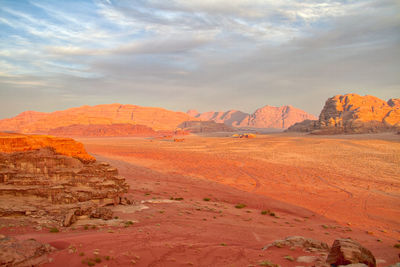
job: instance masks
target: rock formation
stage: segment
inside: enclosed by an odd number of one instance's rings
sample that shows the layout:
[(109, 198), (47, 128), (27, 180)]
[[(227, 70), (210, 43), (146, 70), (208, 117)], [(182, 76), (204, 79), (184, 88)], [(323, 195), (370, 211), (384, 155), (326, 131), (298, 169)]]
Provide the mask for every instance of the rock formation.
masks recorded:
[(360, 96), (356, 94), (348, 94), (346, 95), (337, 95), (327, 100), (323, 109), (320, 114), (319, 119), (315, 121), (304, 122), (294, 125), (287, 130), (290, 131), (309, 131), (318, 134), (355, 133), (370, 133), (386, 131), (395, 131), (400, 129), (400, 99), (391, 99), (386, 102), (374, 96)]
[(354, 264), (361, 263), (366, 265), (369, 267), (376, 267), (376, 260), (372, 253), (368, 250), (355, 241), (350, 239), (339, 239), (335, 240), (330, 251), (326, 262), (334, 266)]
[(188, 114), (202, 120), (210, 121), (214, 121), (218, 123), (224, 123), (230, 126), (236, 127), (253, 128), (275, 128), (282, 129), (287, 128), (297, 122), (300, 122), (307, 119), (314, 120), (316, 117), (301, 110), (290, 106), (274, 107), (270, 106), (266, 106), (258, 109), (252, 114), (250, 114), (235, 110), (230, 110), (226, 112), (209, 112), (199, 113), (193, 110), (188, 110)]
[(231, 127), (222, 123), (217, 123), (213, 121), (187, 121), (182, 123), (178, 126), (178, 127), (182, 129), (183, 131), (191, 133), (202, 133), (221, 132), (231, 132), (235, 130)]
[(42, 244), (33, 239), (23, 240), (18, 240), (12, 237), (7, 237), (0, 234), (0, 266), (37, 266), (49, 262), (46, 254), (55, 250), (56, 249), (47, 244)]
[(26, 215), (51, 224), (68, 226), (79, 216), (99, 217), (109, 219), (109, 211), (100, 208), (112, 204), (119, 204), (121, 200), (121, 195), (129, 189), (123, 177), (118, 176), (118, 170), (107, 163), (99, 163), (92, 157), (86, 153), (81, 144), (71, 139), (42, 136), (11, 135), (3, 134), (0, 138), (0, 216)]
[(47, 134), (51, 129), (73, 125), (108, 124), (116, 124), (120, 123), (147, 126), (155, 130), (174, 130), (178, 125), (184, 121), (193, 120), (197, 120), (192, 117), (184, 113), (171, 111), (160, 108), (144, 107), (132, 105), (110, 104), (107, 105), (85, 106), (49, 113), (42, 113), (30, 111), (24, 112), (13, 118), (0, 120), (0, 131), (27, 133), (43, 133)]

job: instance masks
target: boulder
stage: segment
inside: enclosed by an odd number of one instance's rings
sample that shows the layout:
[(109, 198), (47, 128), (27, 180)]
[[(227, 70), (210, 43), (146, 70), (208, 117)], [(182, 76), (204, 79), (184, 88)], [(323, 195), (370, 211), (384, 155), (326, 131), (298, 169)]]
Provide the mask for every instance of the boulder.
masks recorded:
[(376, 267), (376, 260), (372, 253), (357, 242), (351, 239), (338, 239), (334, 241), (334, 242), (329, 252), (326, 262), (334, 266), (346, 265), (353, 264), (357, 264), (359, 263), (367, 265), (369, 267)]
[(65, 227), (67, 227), (73, 224), (76, 220), (77, 219), (75, 215), (75, 210), (72, 210), (68, 211), (65, 215), (63, 223), (64, 228)]

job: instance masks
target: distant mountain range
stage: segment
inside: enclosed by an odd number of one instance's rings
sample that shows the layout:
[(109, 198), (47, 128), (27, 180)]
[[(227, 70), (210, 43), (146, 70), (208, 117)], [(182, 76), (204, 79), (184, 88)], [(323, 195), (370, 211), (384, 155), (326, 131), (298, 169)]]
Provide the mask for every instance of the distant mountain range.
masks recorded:
[(199, 113), (194, 110), (187, 111), (187, 114), (196, 118), (203, 120), (207, 120), (214, 121), (218, 123), (224, 123), (227, 125), (235, 127), (252, 128), (267, 128), (284, 129), (289, 127), (298, 122), (306, 120), (313, 120), (317, 119), (315, 116), (304, 111), (291, 106), (287, 106), (275, 107), (266, 105), (264, 107), (257, 109), (254, 113), (250, 114), (235, 110), (231, 110), (224, 112), (209, 112)]
[[(0, 120), (0, 131), (28, 133), (53, 134), (63, 136), (86, 136), (84, 135), (97, 136), (111, 136), (118, 135), (127, 136), (131, 133), (133, 135), (141, 135), (155, 131), (173, 131), (177, 128), (181, 128), (182, 125), (186, 125), (191, 132), (196, 131), (224, 131), (228, 129), (234, 129), (228, 127), (258, 128), (272, 128), (283, 129), (306, 119), (316, 119), (314, 116), (291, 106), (274, 107), (268, 106), (258, 109), (252, 114), (248, 114), (240, 111), (232, 110), (225, 112), (211, 112), (199, 113), (193, 110), (186, 113), (167, 110), (162, 108), (115, 104), (104, 104), (106, 105), (84, 106), (48, 113), (32, 111), (23, 112), (12, 118)], [(189, 124), (183, 124), (189, 121), (211, 121), (218, 124)], [(130, 125), (136, 125), (137, 127), (133, 129)]]

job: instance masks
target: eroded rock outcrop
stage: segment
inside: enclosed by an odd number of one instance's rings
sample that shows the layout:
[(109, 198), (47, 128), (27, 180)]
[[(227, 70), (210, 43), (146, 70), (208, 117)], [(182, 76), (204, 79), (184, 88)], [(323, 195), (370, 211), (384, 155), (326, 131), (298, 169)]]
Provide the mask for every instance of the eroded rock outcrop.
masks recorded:
[(48, 244), (42, 244), (33, 239), (23, 240), (21, 241), (11, 237), (0, 235), (0, 266), (37, 266), (49, 262), (46, 254), (55, 250), (56, 249)]
[[(0, 216), (25, 215), (40, 220), (67, 226), (74, 222), (77, 216), (85, 216), (108, 219), (110, 215), (106, 211), (98, 210), (99, 207), (120, 203), (122, 194), (129, 189), (123, 177), (118, 176), (118, 170), (107, 163), (97, 162), (83, 149), (83, 145), (71, 139), (45, 137), (46, 143), (38, 136), (2, 135), (0, 139)], [(62, 144), (67, 144), (68, 150), (57, 150), (58, 147), (64, 148)], [(78, 156), (72, 157), (70, 151), (79, 151)], [(44, 143), (36, 142), (38, 137)], [(29, 147), (25, 144), (34, 144)], [(9, 144), (16, 144), (14, 147)]]
[(317, 134), (361, 133), (372, 133), (390, 131), (398, 131), (400, 128), (400, 99), (391, 99), (386, 102), (376, 97), (368, 95), (362, 96), (355, 94), (347, 94), (345, 95), (337, 95), (327, 100), (318, 120), (298, 123), (289, 128), (288, 131), (308, 131)]

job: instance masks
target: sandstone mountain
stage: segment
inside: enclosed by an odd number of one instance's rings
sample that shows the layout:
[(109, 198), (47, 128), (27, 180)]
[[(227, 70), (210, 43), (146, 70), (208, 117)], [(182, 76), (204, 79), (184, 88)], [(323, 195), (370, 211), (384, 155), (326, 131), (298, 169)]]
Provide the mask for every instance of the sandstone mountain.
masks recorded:
[(327, 100), (323, 109), (320, 114), (319, 119), (314, 121), (306, 121), (295, 125), (289, 128), (288, 131), (310, 131), (317, 134), (352, 133), (366, 133), (388, 131), (395, 131), (400, 129), (400, 99), (391, 99), (387, 102), (376, 97), (368, 95), (362, 96), (355, 94), (347, 94), (345, 95), (337, 95)]
[(108, 105), (85, 106), (49, 113), (43, 113), (31, 111), (24, 112), (13, 118), (0, 120), (0, 131), (10, 131), (22, 133), (48, 133), (51, 129), (73, 125), (108, 124), (117, 124), (121, 123), (125, 124), (142, 125), (152, 128), (154, 130), (174, 130), (178, 125), (184, 121), (192, 120), (196, 119), (182, 112), (175, 112), (160, 108), (144, 107), (134, 105), (106, 104)]
[(290, 106), (275, 107), (266, 105), (268, 106), (258, 109), (252, 114), (250, 114), (235, 110), (230, 110), (226, 112), (211, 112), (199, 113), (193, 110), (190, 110), (186, 113), (202, 120), (213, 121), (220, 123), (224, 123), (230, 126), (248, 128), (246, 127), (257, 128), (275, 128), (282, 129), (287, 128), (296, 123), (307, 119), (312, 120), (316, 119), (316, 117), (301, 110)]
[(124, 179), (118, 175), (118, 170), (107, 163), (99, 163), (85, 151), (82, 144), (71, 139), (42, 136), (32, 136), (12, 134), (0, 134), (0, 216), (25, 215), (33, 222), (56, 226), (68, 226), (76, 220), (78, 216), (86, 215), (95, 218), (112, 219), (112, 212), (104, 206), (123, 202), (121, 197), (129, 188)]

